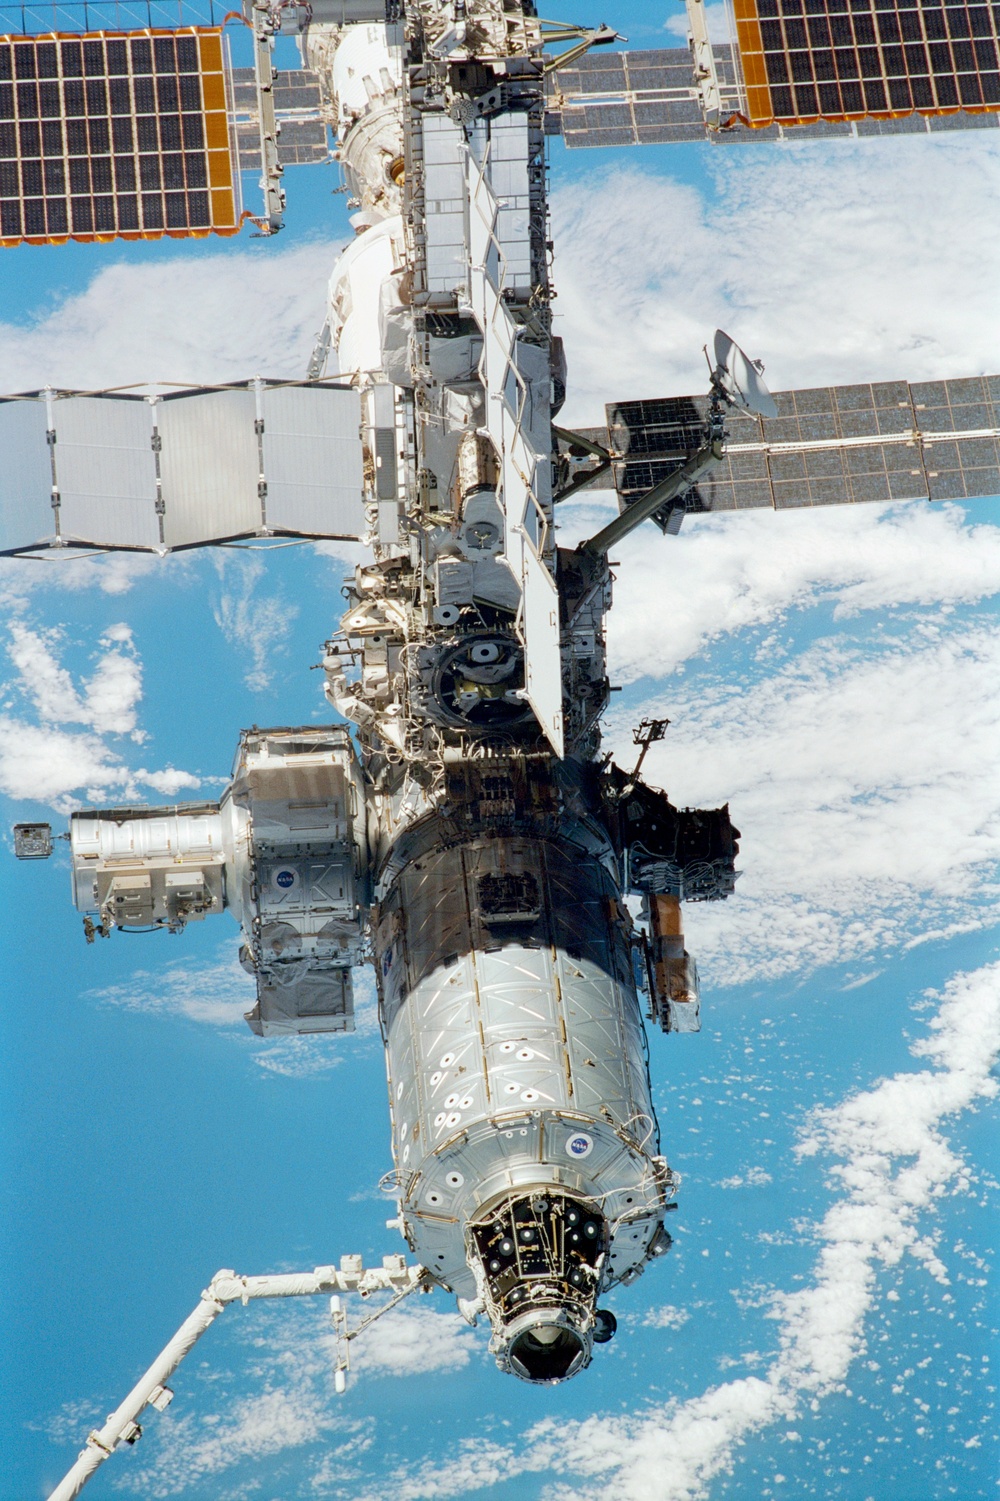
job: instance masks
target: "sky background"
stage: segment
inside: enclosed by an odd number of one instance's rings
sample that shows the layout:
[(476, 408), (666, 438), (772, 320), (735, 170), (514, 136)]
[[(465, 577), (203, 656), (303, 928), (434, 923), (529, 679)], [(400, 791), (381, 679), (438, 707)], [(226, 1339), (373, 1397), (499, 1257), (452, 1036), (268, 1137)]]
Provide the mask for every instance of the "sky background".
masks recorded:
[[(996, 1076), (1000, 1042), (999, 512), (996, 501), (690, 519), (676, 540), (645, 529), (623, 543), (608, 641), (616, 694), (606, 740), (629, 763), (632, 724), (653, 713), (673, 721), (646, 770), (681, 805), (729, 804), (743, 836), (737, 896), (687, 911), (688, 944), (703, 971), (703, 1033), (651, 1039), (651, 1069), (665, 1152), (683, 1179), (672, 1254), (610, 1299), (620, 1335), (574, 1382), (539, 1391), (504, 1377), (443, 1294), (412, 1300), (358, 1341), (353, 1384), (336, 1399), (325, 1300), (228, 1310), (176, 1375), (174, 1405), (92, 1482), (87, 1495), (214, 1501), (445, 1501), (692, 1500), (819, 1496), (855, 1501), (967, 1501), (996, 1494)], [(308, 1268), (357, 1251), (370, 1261), (401, 1247), (376, 1183), (392, 1162), (371, 979), (358, 975), (358, 1032), (342, 1039), (255, 1040), (241, 1019), (254, 1000), (228, 916), (172, 936), (121, 935), (88, 948), (71, 902), (65, 845), (47, 864), (16, 864), (4, 834), (0, 1118), (4, 1178), (0, 1501), (43, 1497), (223, 1266), (247, 1272)], [(765, 362), (772, 387), (996, 372), (1000, 355), (1000, 131), (941, 138), (799, 146), (551, 153), (557, 328), (568, 344), (571, 392), (562, 422), (598, 423), (604, 401), (702, 391), (705, 343), (720, 325)], [(59, 831), (72, 807), (219, 795), (242, 726), (324, 722), (316, 664), (339, 615), (350, 550), (327, 546), (1, 566), (0, 782), (3, 822), (48, 817)], [(348, 230), (333, 168), (290, 171), (288, 230), (277, 239), (7, 250), (0, 292), (0, 390), (302, 374), (323, 316), (324, 282)], [(674, 45), (681, 7), (618, 4), (607, 18), (637, 46)], [(611, 512), (598, 495), (562, 515), (564, 540), (577, 541)]]

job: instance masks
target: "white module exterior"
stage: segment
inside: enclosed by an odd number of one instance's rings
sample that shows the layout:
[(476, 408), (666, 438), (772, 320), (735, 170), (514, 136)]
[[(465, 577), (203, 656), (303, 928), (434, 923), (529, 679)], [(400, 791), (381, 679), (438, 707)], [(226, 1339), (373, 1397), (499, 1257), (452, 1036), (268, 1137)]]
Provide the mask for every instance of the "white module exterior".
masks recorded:
[(649, 1144), (653, 1133), (636, 995), (587, 964), (582, 967), (565, 955), (510, 948), (497, 955), (473, 952), (451, 968), (437, 970), (411, 994), (389, 1034), (389, 1072), (402, 1209), (416, 1255), (460, 1296), (474, 1297), (475, 1281), (466, 1261), (464, 1223), (484, 1207), (514, 1190), (530, 1191), (552, 1185), (601, 1204), (613, 1226), (609, 1274), (626, 1279), (642, 1265), (662, 1220), (662, 1190)]
[(332, 65), (332, 85), (337, 104), (337, 121), (340, 134), (345, 135), (357, 119), (375, 106), (392, 103), (402, 85), (402, 67), (399, 49), (388, 47), (385, 24), (362, 24), (349, 27), (336, 48)]
[(111, 923), (124, 927), (164, 924), (174, 927), (224, 909), (225, 838), (218, 804), (205, 803), (158, 809), (122, 809), (109, 812), (74, 814), (71, 823), (74, 903), (80, 911), (106, 916)]
[(242, 963), (257, 981), (257, 1007), (246, 1019), (260, 1035), (353, 1030), (353, 1003), (350, 969), (364, 960), (368, 855), (365, 804), (356, 755), (343, 727), (246, 731), (242, 741), (235, 774), (221, 801), (157, 809), (127, 808), (72, 816), (73, 898), (78, 909), (97, 918), (103, 929), (165, 926), (177, 932), (189, 921), (229, 908), (243, 927)]
[[(461, 1296), (473, 1297), (476, 1279), (466, 1261), (465, 1224), (506, 1194), (557, 1189), (599, 1203), (611, 1226), (606, 1281), (628, 1280), (647, 1258), (662, 1224), (666, 1165), (660, 1159), (625, 922), (615, 918), (616, 885), (591, 829), (569, 827), (560, 841), (480, 839), (458, 848), (444, 848), (431, 823), (379, 905), (374, 944), (386, 1027), (397, 1183), (408, 1239), (422, 1261)], [(540, 896), (535, 919), (483, 916), (482, 883), (513, 874)]]
[(391, 306), (399, 302), (397, 288), (406, 264), (405, 244), (401, 217), (393, 216), (370, 227), (351, 244), (338, 261), (331, 279), (329, 297), (331, 331), (342, 375), (376, 374), (383, 370), (384, 361), (380, 307), (385, 300)]

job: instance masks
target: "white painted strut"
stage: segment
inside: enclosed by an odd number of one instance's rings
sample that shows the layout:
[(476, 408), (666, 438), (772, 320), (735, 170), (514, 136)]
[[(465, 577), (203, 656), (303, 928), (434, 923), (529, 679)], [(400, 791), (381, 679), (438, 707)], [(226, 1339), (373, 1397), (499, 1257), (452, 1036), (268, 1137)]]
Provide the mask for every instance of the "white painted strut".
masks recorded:
[(202, 1294), (199, 1303), (102, 1428), (91, 1433), (75, 1464), (52, 1492), (48, 1501), (73, 1501), (88, 1480), (121, 1443), (133, 1444), (142, 1435), (137, 1420), (148, 1405), (164, 1409), (174, 1395), (163, 1384), (227, 1305), (237, 1301), (245, 1304), (253, 1299), (306, 1296), (337, 1292), (357, 1292), (364, 1296), (387, 1289), (403, 1295), (427, 1280), (424, 1268), (407, 1264), (402, 1256), (385, 1256), (382, 1267), (365, 1269), (359, 1256), (344, 1256), (339, 1267), (319, 1266), (311, 1272), (243, 1277), (230, 1270), (219, 1270)]

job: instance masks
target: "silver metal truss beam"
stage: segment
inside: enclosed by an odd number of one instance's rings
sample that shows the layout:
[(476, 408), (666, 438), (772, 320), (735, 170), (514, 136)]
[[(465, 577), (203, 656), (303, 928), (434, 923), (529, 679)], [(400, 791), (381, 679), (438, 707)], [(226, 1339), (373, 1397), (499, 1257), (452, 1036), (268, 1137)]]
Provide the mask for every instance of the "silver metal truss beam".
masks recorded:
[(274, 20), (269, 0), (253, 0), (251, 12), (254, 54), (254, 70), (257, 93), (257, 111), (259, 130), (261, 169), (260, 185), (265, 199), (265, 218), (260, 224), (260, 233), (270, 235), (282, 229), (285, 204), (285, 192), (281, 185), (283, 170), (278, 154), (278, 130), (273, 89), (276, 75), (272, 59), (274, 44)]
[(715, 56), (715, 50), (710, 40), (706, 14), (705, 0), (687, 0), (687, 12), (690, 31), (690, 44), (698, 93), (704, 119), (709, 129), (718, 129), (722, 121), (723, 107), (719, 76)]
[(646, 494), (633, 502), (617, 517), (581, 546), (580, 550), (605, 556), (612, 547), (665, 504), (681, 495), (697, 482), (698, 478), (724, 457), (723, 443), (717, 441), (699, 448), (684, 464)]

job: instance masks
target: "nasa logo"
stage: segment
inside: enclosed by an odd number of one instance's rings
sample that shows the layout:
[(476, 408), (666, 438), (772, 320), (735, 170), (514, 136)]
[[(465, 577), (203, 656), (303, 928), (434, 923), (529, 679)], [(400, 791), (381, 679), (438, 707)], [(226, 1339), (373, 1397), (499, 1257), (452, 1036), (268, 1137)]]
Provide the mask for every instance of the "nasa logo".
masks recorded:
[(292, 870), (283, 869), (276, 874), (275, 879), (275, 884), (281, 888), (286, 890), (293, 886), (295, 882), (295, 874)]
[(567, 1145), (568, 1154), (572, 1157), (582, 1159), (589, 1155), (593, 1146), (592, 1138), (582, 1133), (578, 1133), (568, 1138)]

